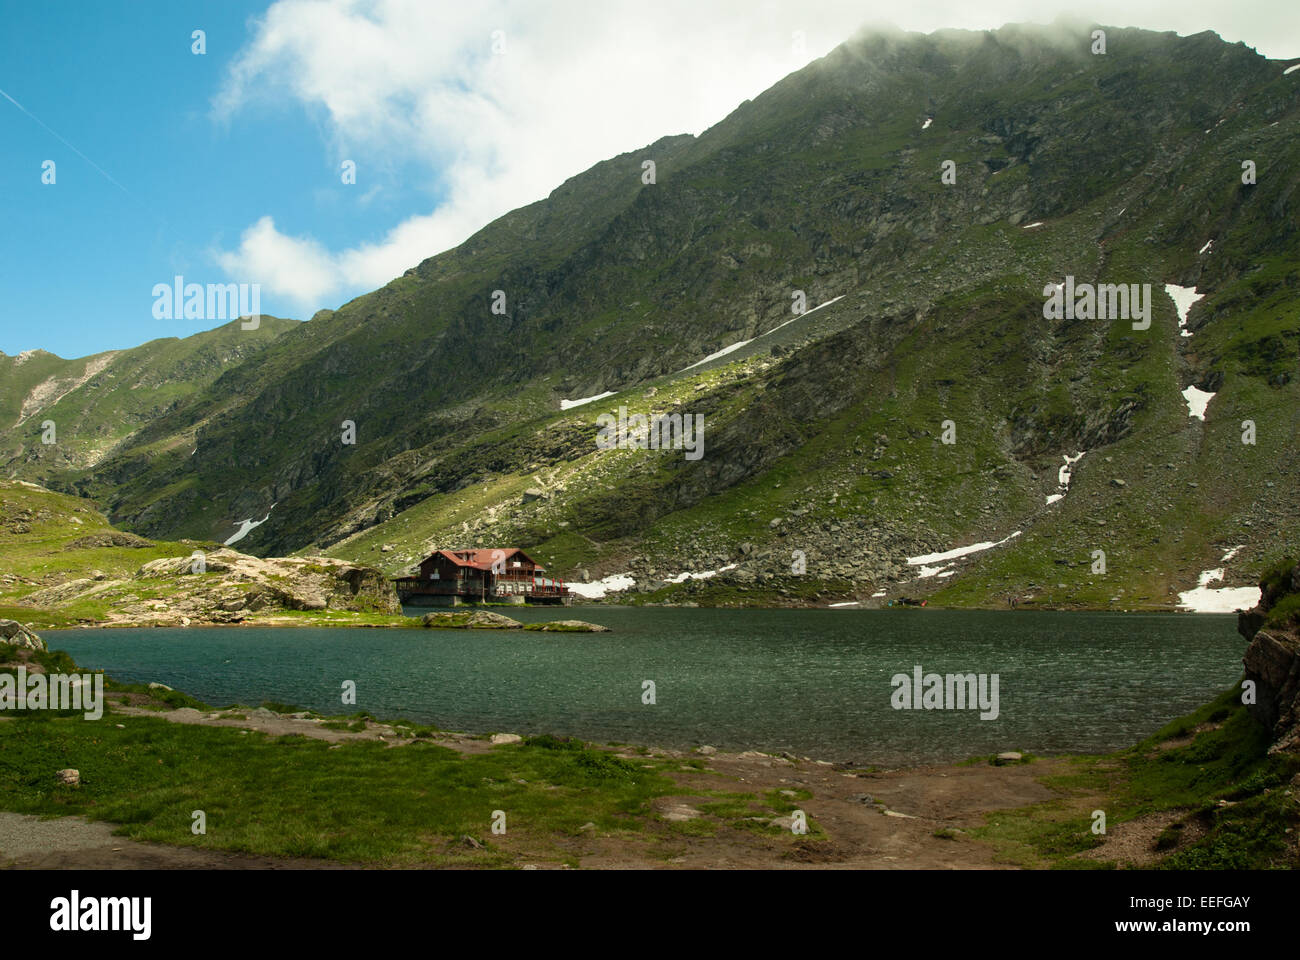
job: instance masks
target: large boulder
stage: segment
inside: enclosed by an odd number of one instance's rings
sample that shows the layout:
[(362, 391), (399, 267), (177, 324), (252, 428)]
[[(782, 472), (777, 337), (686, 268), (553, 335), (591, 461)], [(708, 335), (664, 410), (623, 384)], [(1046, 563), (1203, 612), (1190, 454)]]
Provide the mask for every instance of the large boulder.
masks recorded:
[(42, 651), (47, 649), (44, 641), (36, 634), (23, 624), (13, 620), (0, 619), (0, 642), (23, 649)]

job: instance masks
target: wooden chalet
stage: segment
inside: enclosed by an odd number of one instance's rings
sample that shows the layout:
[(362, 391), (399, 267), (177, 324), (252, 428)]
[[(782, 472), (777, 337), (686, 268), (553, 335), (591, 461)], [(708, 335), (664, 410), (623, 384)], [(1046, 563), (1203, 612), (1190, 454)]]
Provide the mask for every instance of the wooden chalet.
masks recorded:
[(498, 549), (438, 550), (421, 562), (416, 575), (398, 578), (393, 581), (401, 601), (405, 604), (420, 606), (454, 606), (465, 603), (549, 604), (568, 605), (573, 599), (563, 581), (545, 577), (545, 568), (518, 548)]

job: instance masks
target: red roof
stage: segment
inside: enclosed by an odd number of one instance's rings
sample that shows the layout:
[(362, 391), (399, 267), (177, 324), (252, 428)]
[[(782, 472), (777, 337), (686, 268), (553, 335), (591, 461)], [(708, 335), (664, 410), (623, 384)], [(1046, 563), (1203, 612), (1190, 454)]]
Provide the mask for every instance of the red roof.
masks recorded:
[(461, 567), (467, 567), (487, 571), (491, 570), (494, 559), (500, 562), (507, 562), (517, 555), (534, 564), (535, 570), (542, 571), (546, 569), (518, 548), (495, 549), (439, 550), (425, 560), (441, 555), (455, 565)]

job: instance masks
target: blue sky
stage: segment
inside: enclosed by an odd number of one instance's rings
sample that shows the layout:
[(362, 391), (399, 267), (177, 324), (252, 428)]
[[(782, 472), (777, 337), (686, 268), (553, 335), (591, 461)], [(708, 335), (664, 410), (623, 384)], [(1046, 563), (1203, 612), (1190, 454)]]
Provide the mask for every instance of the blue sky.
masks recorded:
[[(122, 4), (63, 3), (7, 4), (0, 36), (0, 88), (121, 184), (123, 190), (9, 102), (0, 98), (0, 174), (3, 233), (0, 267), (0, 350), (10, 353), (40, 347), (67, 357), (135, 345), (157, 337), (184, 335), (216, 324), (153, 319), (151, 288), (179, 273), (200, 284), (228, 279), (212, 252), (235, 246), (243, 229), (269, 213), (287, 230), (305, 230), (329, 248), (380, 236), (414, 204), (428, 209), (438, 199), (437, 179), (417, 178), (404, 191), (365, 197), (365, 177), (355, 187), (342, 185), (333, 154), (324, 149), (320, 119), (304, 109), (246, 109), (229, 124), (213, 118), (210, 102), (234, 54), (247, 39), (246, 20), (266, 5), (247, 1), (189, 5), (163, 1)], [(263, 288), (262, 312), (297, 316), (296, 303)], [(192, 54), (191, 32), (206, 30), (207, 55)], [(42, 162), (55, 160), (55, 185), (41, 184)]]
[[(302, 318), (371, 290), (601, 160), (676, 133), (700, 133), (740, 104), (849, 37), (863, 23), (887, 20), (909, 30), (996, 28), (1006, 22), (1048, 22), (1075, 4), (1044, 0), (919, 0), (903, 9), (883, 0), (545, 0), (224, 0), (0, 1), (0, 89), (41, 122), (0, 96), (0, 350), (12, 355), (36, 347), (72, 358), (210, 328), (220, 321), (154, 319), (152, 288), (180, 274), (190, 283), (258, 282), (263, 313)], [(1098, 21), (1191, 33), (1209, 28), (1274, 58), (1300, 56), (1300, 22), (1293, 0), (1100, 0), (1086, 5)], [(356, 163), (356, 185), (341, 182), (343, 160)], [(205, 30), (206, 54), (191, 52), (195, 29)], [(55, 161), (56, 183), (40, 182), (46, 160)]]

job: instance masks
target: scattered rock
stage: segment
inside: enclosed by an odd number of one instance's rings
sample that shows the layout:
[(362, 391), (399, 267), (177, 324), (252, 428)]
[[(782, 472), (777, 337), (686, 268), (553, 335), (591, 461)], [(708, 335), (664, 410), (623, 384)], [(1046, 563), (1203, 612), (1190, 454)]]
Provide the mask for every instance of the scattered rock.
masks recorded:
[(993, 764), (999, 766), (1022, 762), (1024, 756), (1019, 752), (1009, 751), (1000, 753), (993, 759)]
[(58, 784), (72, 786), (79, 786), (80, 782), (80, 777), (79, 770), (72, 768), (60, 769), (56, 774), (56, 781)]
[(708, 745), (703, 745), (698, 748), (696, 752), (702, 755), (713, 755), (717, 753), (717, 751), (715, 747)]
[(523, 739), (520, 735), (509, 733), (500, 733), (492, 735), (491, 744), (508, 744), (521, 743)]

